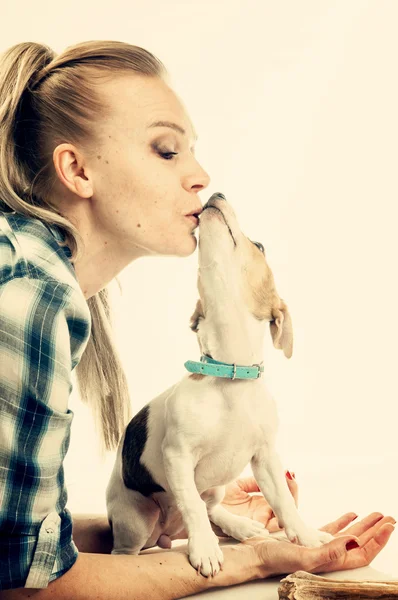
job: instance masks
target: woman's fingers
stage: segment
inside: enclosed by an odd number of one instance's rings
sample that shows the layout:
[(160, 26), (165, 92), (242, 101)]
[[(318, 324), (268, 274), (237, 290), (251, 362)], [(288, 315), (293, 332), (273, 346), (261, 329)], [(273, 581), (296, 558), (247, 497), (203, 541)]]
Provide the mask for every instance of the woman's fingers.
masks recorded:
[(361, 535), (371, 527), (383, 518), (383, 513), (375, 512), (368, 515), (359, 521), (348, 527), (346, 531), (353, 534), (358, 536)]
[(375, 526), (379, 529), (362, 545), (361, 543), (361, 549), (364, 555), (365, 565), (368, 565), (375, 557), (384, 547), (387, 543), (391, 535), (395, 529), (394, 525), (391, 523), (383, 523), (383, 525), (381, 521)]
[[(378, 512), (374, 512), (348, 527), (345, 527), (355, 518), (355, 513), (348, 513), (320, 529), (328, 532), (337, 537), (353, 535), (359, 539), (360, 545), (360, 549), (355, 549), (354, 553), (350, 552), (347, 558), (350, 562), (350, 567), (344, 566), (344, 568), (354, 568), (367, 565), (385, 545), (391, 534), (394, 528), (395, 520), (392, 516), (384, 516)], [(383, 527), (389, 525), (392, 527)], [(380, 535), (381, 528), (383, 529)]]
[[(369, 528), (365, 531), (361, 533), (357, 534), (361, 542), (361, 546), (365, 546), (385, 524), (388, 524), (394, 526), (396, 522), (394, 518), (390, 516), (387, 516), (377, 520), (373, 525), (369, 525)], [(348, 532), (352, 534), (352, 531)]]
[[(388, 522), (394, 524), (395, 520), (392, 516), (384, 517), (381, 513), (375, 512), (368, 515), (356, 523), (350, 526), (343, 534), (352, 534), (364, 539), (365, 534), (367, 536), (366, 541), (371, 537), (373, 532), (379, 528), (378, 523), (383, 521), (383, 523)], [(369, 536), (369, 531), (373, 531)]]
[(355, 513), (347, 513), (334, 521), (320, 528), (319, 529), (330, 533), (335, 536), (340, 534), (345, 535), (353, 535), (358, 537), (361, 539), (362, 545), (368, 541), (372, 537), (374, 533), (380, 526), (380, 524), (390, 523), (395, 526), (396, 520), (391, 516), (384, 517), (380, 512), (374, 512), (348, 527), (343, 531), (341, 530), (356, 518)]
[[(377, 523), (376, 527), (379, 526), (379, 529), (366, 544), (348, 551), (345, 555), (323, 564), (316, 567), (310, 572), (317, 573), (322, 573), (340, 570), (353, 569), (368, 566), (377, 555), (385, 546), (395, 528), (391, 523), (380, 525)], [(340, 537), (335, 539), (342, 539)]]
[(327, 532), (335, 535), (355, 519), (358, 517), (355, 513), (346, 513), (337, 519), (325, 525), (326, 526), (319, 527), (319, 530)]
[[(366, 531), (377, 522), (383, 518), (382, 513), (374, 512), (349, 527), (344, 531), (344, 535), (351, 534), (358, 536)], [(346, 513), (334, 521), (331, 522), (324, 526), (319, 528), (321, 531), (325, 531), (333, 535), (337, 535), (345, 527), (358, 517), (355, 513)]]

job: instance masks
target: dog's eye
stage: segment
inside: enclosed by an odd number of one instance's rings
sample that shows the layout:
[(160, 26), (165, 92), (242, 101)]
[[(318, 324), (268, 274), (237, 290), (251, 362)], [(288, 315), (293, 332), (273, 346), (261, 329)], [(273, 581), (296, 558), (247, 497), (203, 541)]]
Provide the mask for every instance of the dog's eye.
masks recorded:
[(259, 242), (253, 242), (255, 241), (251, 242), (256, 245), (261, 251), (263, 253), (265, 253), (265, 250), (263, 245)]

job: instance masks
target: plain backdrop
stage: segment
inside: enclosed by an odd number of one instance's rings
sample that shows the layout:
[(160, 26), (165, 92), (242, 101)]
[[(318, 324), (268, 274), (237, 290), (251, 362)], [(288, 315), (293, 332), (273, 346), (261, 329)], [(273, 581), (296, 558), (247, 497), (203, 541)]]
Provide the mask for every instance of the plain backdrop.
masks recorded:
[[(273, 347), (268, 330), (264, 346), (265, 378), (278, 404), (280, 423), (278, 447), (285, 468), (295, 471), (300, 487), (301, 514), (316, 527), (352, 510), (363, 516), (375, 510), (398, 517), (397, 380), (398, 297), (397, 282), (397, 147), (398, 133), (397, 38), (398, 3), (394, 0), (257, 0), (140, 1), (114, 0), (110, 5), (93, 1), (58, 3), (2, 0), (1, 49), (28, 40), (49, 44), (57, 52), (79, 41), (94, 39), (115, 39), (144, 47), (162, 59), (199, 135), (195, 154), (211, 177), (211, 184), (200, 195), (203, 204), (215, 190), (223, 192), (237, 213), (242, 229), (251, 239), (263, 242), (279, 294), (289, 306), (294, 332), (294, 351), (290, 361)], [(132, 263), (120, 276), (124, 294), (112, 283), (115, 333), (129, 383), (134, 412), (185, 374), (184, 361), (200, 359), (196, 338), (187, 325), (196, 303), (197, 252), (187, 258), (146, 258)], [(71, 512), (105, 512), (104, 490), (115, 458), (112, 453), (100, 461), (92, 418), (74, 390), (70, 404), (75, 413), (70, 447), (65, 464)], [(373, 565), (398, 574), (396, 533)]]

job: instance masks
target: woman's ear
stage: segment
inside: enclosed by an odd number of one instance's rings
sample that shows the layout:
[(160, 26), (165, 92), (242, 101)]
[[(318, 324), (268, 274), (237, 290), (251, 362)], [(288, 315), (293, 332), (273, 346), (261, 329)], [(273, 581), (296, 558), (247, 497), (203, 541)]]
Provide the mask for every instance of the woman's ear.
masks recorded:
[(204, 316), (202, 304), (200, 299), (196, 302), (196, 307), (194, 312), (190, 319), (190, 328), (195, 332), (199, 331), (198, 330), (198, 326), (200, 318), (204, 318)]
[(273, 343), (275, 348), (284, 350), (284, 355), (288, 358), (292, 357), (293, 345), (293, 340), (292, 321), (287, 306), (284, 301), (280, 298), (280, 307), (271, 309), (274, 320), (270, 322), (270, 327)]

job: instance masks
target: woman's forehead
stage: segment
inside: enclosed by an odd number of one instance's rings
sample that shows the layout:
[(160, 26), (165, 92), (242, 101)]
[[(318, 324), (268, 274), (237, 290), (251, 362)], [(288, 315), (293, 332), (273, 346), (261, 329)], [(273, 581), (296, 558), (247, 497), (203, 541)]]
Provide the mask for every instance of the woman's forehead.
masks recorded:
[(154, 130), (162, 127), (166, 127), (190, 138), (194, 143), (197, 139), (197, 135), (187, 111), (175, 92), (160, 78), (127, 75), (115, 78), (114, 82), (107, 82), (104, 86), (104, 92), (111, 109), (112, 117), (118, 119), (141, 129), (142, 133), (149, 134)]

